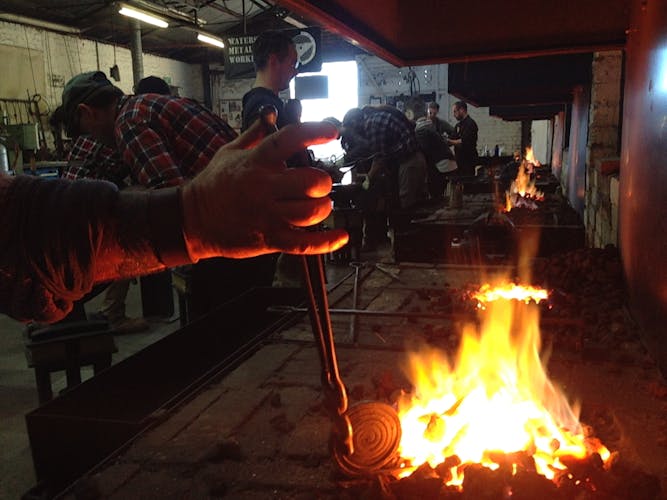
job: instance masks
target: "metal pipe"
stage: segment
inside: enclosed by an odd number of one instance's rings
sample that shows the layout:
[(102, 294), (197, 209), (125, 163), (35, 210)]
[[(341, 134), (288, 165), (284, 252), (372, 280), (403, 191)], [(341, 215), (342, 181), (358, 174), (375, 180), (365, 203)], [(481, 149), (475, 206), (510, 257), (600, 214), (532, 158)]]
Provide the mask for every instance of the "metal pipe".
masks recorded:
[[(358, 305), (358, 296), (359, 278), (360, 270), (363, 264), (359, 262), (353, 262), (349, 264), (354, 268), (355, 275), (354, 276), (353, 290), (352, 303), (352, 308), (357, 311)], [(350, 318), (349, 341), (356, 343), (358, 341), (357, 326), (358, 322), (358, 318), (356, 314), (352, 314)]]
[[(331, 308), (327, 311), (331, 314), (342, 314), (376, 317), (395, 317), (406, 318), (429, 319), (442, 319), (456, 321), (477, 321), (475, 314), (461, 313), (439, 313), (417, 312), (384, 311), (374, 310), (339, 308)], [(580, 319), (574, 318), (546, 318), (544, 317), (539, 319), (541, 324), (562, 325), (572, 325), (579, 326), (584, 322)], [(308, 308), (287, 306), (275, 306), (268, 309), (272, 312), (281, 312), (304, 313), (309, 312)]]
[(0, 13), (0, 20), (6, 21), (8, 22), (22, 24), (44, 29), (51, 31), (76, 35), (81, 35), (81, 29), (47, 21), (40, 20), (20, 15), (7, 13)]
[(138, 20), (134, 20), (130, 23), (132, 24), (131, 37), (131, 52), (133, 75), (133, 79), (135, 86), (143, 77), (143, 59), (141, 35), (141, 25)]

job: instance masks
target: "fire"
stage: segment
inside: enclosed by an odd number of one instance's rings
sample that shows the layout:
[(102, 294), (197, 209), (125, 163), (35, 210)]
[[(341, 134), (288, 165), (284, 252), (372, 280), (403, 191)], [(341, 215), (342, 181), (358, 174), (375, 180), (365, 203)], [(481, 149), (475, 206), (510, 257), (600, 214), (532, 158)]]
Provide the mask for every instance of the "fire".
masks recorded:
[(547, 298), (547, 290), (511, 284), (497, 288), (483, 286), (475, 297), (485, 304), (485, 310), (479, 312), (480, 328), (470, 325), (464, 328), (459, 349), (454, 361), (435, 349), (427, 349), (409, 354), (407, 370), (415, 390), (398, 402), (402, 436), (399, 452), (402, 460), (401, 477), (405, 477), (427, 462), (433, 468), (449, 459), (446, 464), (452, 463), (448, 485), (462, 485), (464, 468), (456, 465), (478, 463), (495, 470), (499, 468), (497, 455), (519, 453), (533, 458), (537, 472), (551, 479), (566, 468), (561, 459), (565, 457), (584, 458), (597, 452), (605, 462), (611, 454), (599, 441), (585, 437), (578, 419), (578, 409), (571, 407), (563, 393), (550, 382), (540, 357), (539, 309), (536, 303)]
[(526, 161), (527, 162), (533, 166), (537, 166), (539, 167), (541, 165), (539, 161), (535, 159), (535, 158), (532, 147), (528, 146), (526, 150), (524, 157)]
[(478, 308), (485, 308), (486, 303), (501, 299), (510, 300), (518, 300), (528, 304), (531, 300), (537, 303), (548, 298), (548, 294), (547, 290), (535, 287), (519, 285), (512, 283), (505, 284), (493, 287), (489, 284), (482, 285), (479, 290), (472, 295), (473, 298), (478, 300)]
[(506, 202), (505, 211), (509, 211), (513, 208), (523, 206), (532, 209), (537, 209), (536, 201), (542, 201), (545, 195), (537, 189), (535, 185), (535, 181), (532, 175), (536, 166), (540, 166), (540, 162), (535, 159), (533, 151), (531, 147), (527, 147), (524, 157), (518, 169), (517, 175), (506, 194)]

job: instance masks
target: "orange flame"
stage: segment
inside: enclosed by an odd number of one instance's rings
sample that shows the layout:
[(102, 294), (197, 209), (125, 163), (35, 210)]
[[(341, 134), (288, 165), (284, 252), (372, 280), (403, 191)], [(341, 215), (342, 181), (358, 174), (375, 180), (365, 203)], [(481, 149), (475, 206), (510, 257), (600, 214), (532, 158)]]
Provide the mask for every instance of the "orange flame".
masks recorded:
[(533, 166), (541, 166), (540, 162), (535, 158), (532, 147), (528, 146), (526, 150), (524, 157), (527, 162)]
[[(559, 458), (566, 456), (583, 458), (597, 451), (605, 463), (609, 458), (610, 452), (596, 440), (586, 439), (578, 419), (578, 408), (571, 407), (563, 393), (550, 382), (540, 356), (539, 310), (535, 303), (546, 299), (546, 290), (509, 284), (496, 288), (483, 286), (475, 297), (485, 304), (485, 311), (480, 313), (480, 328), (468, 324), (464, 329), (459, 350), (453, 362), (445, 354), (431, 348), (411, 353), (408, 358), (407, 372), (415, 388), (412, 394), (404, 396), (399, 402), (402, 437), (399, 452), (404, 463), (399, 476), (404, 477), (426, 462), (434, 468), (450, 457), (457, 456), (462, 464), (479, 463), (494, 470), (499, 466), (490, 459), (497, 453), (524, 452), (533, 458), (538, 472), (550, 479), (566, 468)], [(462, 485), (463, 470), (453, 466), (450, 470), (452, 477), (448, 485)]]
[(535, 185), (535, 181), (531, 176), (535, 166), (540, 166), (540, 163), (535, 158), (531, 147), (527, 147), (525, 154), (524, 159), (519, 166), (517, 175), (506, 194), (505, 212), (507, 212), (516, 207), (525, 206), (532, 209), (536, 209), (537, 205), (533, 200), (542, 201), (544, 198), (544, 193), (538, 190)]

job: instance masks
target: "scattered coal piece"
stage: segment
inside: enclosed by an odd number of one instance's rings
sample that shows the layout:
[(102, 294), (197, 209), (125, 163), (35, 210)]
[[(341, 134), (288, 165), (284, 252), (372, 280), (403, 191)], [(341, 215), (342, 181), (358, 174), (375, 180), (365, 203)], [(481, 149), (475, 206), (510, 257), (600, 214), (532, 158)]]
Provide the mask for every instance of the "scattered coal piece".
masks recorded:
[(396, 500), (412, 500), (416, 499), (425, 500), (438, 500), (440, 498), (440, 492), (443, 486), (442, 480), (436, 477), (418, 478), (411, 476), (410, 477), (402, 479), (390, 485), (390, 490)]
[(508, 480), (512, 500), (527, 500), (542, 499), (557, 498), (559, 494), (557, 487), (553, 482), (542, 475), (535, 472), (525, 471), (519, 471)]
[(507, 492), (507, 486), (503, 478), (503, 474), (492, 470), (479, 464), (468, 464), (463, 466), (464, 475), (463, 486), (463, 494), (462, 498), (479, 500), (504, 498)]
[(286, 434), (294, 430), (295, 426), (292, 422), (289, 421), (284, 413), (281, 413), (271, 418), (270, 423), (273, 428), (278, 431)]
[(213, 463), (220, 463), (228, 460), (240, 462), (244, 459), (240, 443), (234, 438), (229, 438), (224, 440), (216, 442), (207, 450), (203, 453), (203, 460)]
[(282, 405), (281, 396), (279, 392), (274, 392), (270, 395), (269, 400), (269, 402), (272, 407), (276, 408), (280, 408)]

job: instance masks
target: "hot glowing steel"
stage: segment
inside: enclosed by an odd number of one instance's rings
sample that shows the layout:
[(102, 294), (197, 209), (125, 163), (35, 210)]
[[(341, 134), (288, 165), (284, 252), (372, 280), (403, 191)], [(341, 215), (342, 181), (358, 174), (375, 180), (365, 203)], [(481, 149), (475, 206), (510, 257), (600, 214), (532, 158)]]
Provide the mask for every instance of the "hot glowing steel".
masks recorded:
[[(403, 461), (400, 477), (405, 477), (425, 463), (435, 467), (456, 456), (462, 464), (480, 463), (492, 469), (498, 468), (497, 455), (518, 452), (533, 459), (537, 472), (551, 479), (567, 468), (560, 459), (566, 457), (583, 458), (597, 452), (606, 463), (611, 453), (597, 440), (585, 437), (578, 419), (578, 408), (571, 407), (563, 393), (549, 381), (540, 354), (539, 309), (536, 302), (546, 299), (546, 290), (509, 285), (496, 289), (484, 286), (477, 298), (485, 304), (486, 310), (480, 313), (480, 328), (470, 325), (464, 329), (459, 351), (453, 360), (432, 348), (409, 354), (407, 372), (415, 388), (414, 392), (398, 402), (402, 432), (399, 453)], [(453, 466), (448, 485), (462, 485), (464, 468)]]
[(486, 303), (502, 299), (509, 300), (516, 300), (521, 301), (527, 304), (532, 301), (537, 303), (548, 298), (548, 294), (547, 290), (535, 287), (527, 286), (522, 286), (512, 283), (509, 283), (494, 287), (489, 284), (485, 284), (481, 286), (479, 291), (472, 294), (472, 298), (477, 299), (479, 308), (485, 308)]

